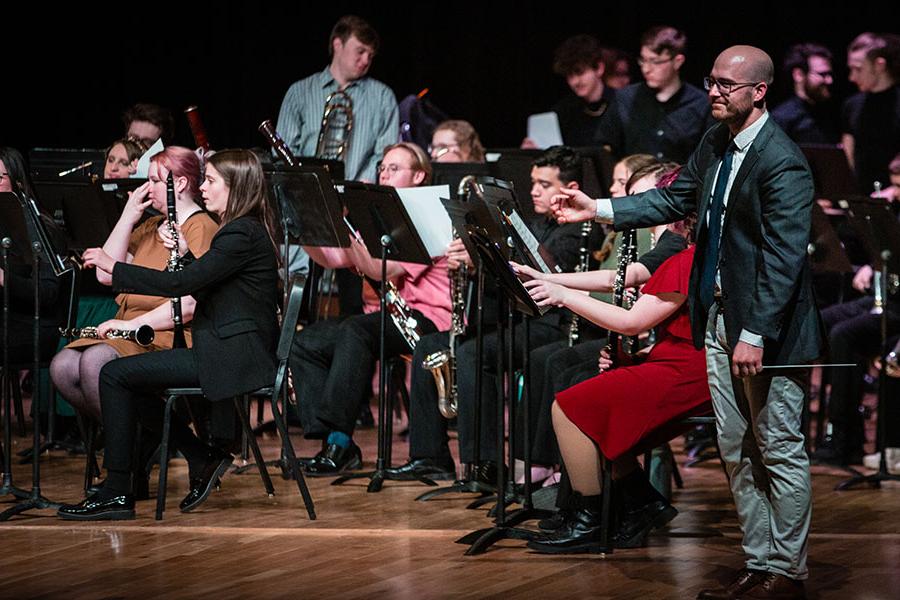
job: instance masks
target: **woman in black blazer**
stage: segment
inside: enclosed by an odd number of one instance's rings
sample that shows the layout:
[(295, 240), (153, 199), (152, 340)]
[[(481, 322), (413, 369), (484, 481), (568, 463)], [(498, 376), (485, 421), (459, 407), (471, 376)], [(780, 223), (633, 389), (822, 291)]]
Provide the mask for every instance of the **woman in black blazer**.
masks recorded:
[[(277, 335), (278, 278), (272, 214), (268, 202), (262, 167), (254, 153), (242, 150), (225, 150), (210, 156), (201, 190), (208, 210), (218, 215), (222, 223), (207, 253), (195, 260), (179, 235), (179, 250), (183, 255), (184, 270), (171, 272), (153, 270), (114, 261), (99, 248), (84, 251), (85, 264), (112, 273), (112, 287), (118, 292), (150, 294), (169, 297), (193, 295), (197, 301), (193, 322), (193, 348), (150, 353), (111, 361), (101, 371), (100, 391), (106, 442), (104, 463), (108, 476), (100, 490), (79, 504), (61, 507), (59, 517), (72, 520), (130, 519), (134, 517), (134, 497), (130, 486), (136, 421), (152, 429), (161, 429), (164, 405), (159, 392), (167, 387), (200, 387), (210, 401), (222, 400), (271, 384), (274, 378)], [(232, 456), (202, 443), (183, 422), (173, 419), (172, 435), (177, 447), (188, 460), (191, 490), (181, 504), (181, 511), (188, 512), (204, 501), (214, 483), (232, 463)]]

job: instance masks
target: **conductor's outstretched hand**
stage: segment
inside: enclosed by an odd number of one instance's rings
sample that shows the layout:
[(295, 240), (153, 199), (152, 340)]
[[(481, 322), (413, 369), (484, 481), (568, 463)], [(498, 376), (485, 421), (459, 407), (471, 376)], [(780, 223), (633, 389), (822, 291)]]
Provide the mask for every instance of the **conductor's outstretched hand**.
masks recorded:
[(591, 198), (583, 192), (577, 189), (561, 188), (560, 193), (553, 196), (551, 200), (551, 208), (553, 215), (560, 224), (583, 222), (593, 220), (596, 216), (596, 200)]

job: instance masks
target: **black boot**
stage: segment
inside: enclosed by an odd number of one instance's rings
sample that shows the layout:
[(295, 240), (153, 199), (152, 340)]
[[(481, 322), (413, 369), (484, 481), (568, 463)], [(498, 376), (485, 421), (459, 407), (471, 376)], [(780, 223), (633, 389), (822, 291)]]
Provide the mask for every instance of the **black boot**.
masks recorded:
[(611, 548), (600, 543), (601, 529), (602, 495), (583, 497), (579, 492), (573, 492), (571, 499), (572, 510), (564, 524), (560, 528), (541, 537), (528, 542), (527, 547), (541, 553), (603, 553), (610, 552)]
[(639, 468), (615, 483), (621, 493), (621, 518), (613, 540), (614, 548), (634, 548), (646, 546), (648, 536), (651, 530), (665, 525), (677, 515), (677, 511), (650, 483), (645, 472)]

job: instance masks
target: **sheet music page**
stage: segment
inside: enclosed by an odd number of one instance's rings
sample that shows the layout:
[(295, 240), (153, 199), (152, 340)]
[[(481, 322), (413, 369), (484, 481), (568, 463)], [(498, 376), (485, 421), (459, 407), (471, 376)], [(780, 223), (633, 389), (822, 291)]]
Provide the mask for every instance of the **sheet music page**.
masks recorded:
[(431, 257), (439, 257), (445, 255), (447, 247), (452, 239), (452, 226), (449, 216), (441, 203), (440, 198), (450, 198), (450, 190), (449, 185), (441, 185), (410, 188), (397, 188), (397, 192), (415, 228)]
[(541, 113), (530, 115), (527, 122), (527, 137), (533, 141), (539, 148), (544, 149), (554, 146), (563, 144), (562, 136), (557, 114), (551, 111), (549, 112)]
[(539, 252), (539, 243), (522, 218), (516, 211), (512, 211), (507, 215), (503, 213), (507, 220), (512, 226), (523, 242), (534, 260), (542, 272), (549, 274), (551, 270)]
[(150, 159), (155, 155), (164, 150), (163, 140), (159, 139), (139, 158), (135, 173), (129, 176), (132, 178), (140, 178), (147, 179), (149, 170)]

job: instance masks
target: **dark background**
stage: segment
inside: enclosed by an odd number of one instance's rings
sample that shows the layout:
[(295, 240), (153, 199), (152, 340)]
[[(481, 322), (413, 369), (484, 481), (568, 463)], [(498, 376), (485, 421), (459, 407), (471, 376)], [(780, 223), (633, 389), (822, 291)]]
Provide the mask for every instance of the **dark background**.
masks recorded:
[[(5, 83), (0, 91), (0, 144), (20, 147), (104, 147), (122, 134), (121, 111), (134, 102), (154, 102), (174, 109), (177, 126), (176, 142), (191, 145), (190, 133), (181, 111), (190, 104), (198, 104), (213, 147), (263, 145), (255, 126), (265, 118), (276, 119), (281, 100), (289, 84), (327, 65), (327, 38), (334, 21), (342, 14), (355, 13), (369, 20), (382, 36), (382, 47), (369, 74), (389, 85), (399, 98), (428, 86), (431, 100), (452, 116), (472, 121), (488, 147), (516, 145), (524, 135), (527, 114), (547, 110), (566, 90), (565, 82), (551, 73), (552, 49), (567, 36), (577, 33), (596, 34), (603, 43), (637, 54), (640, 32), (655, 24), (669, 24), (685, 29), (689, 37), (688, 59), (683, 70), (686, 80), (699, 86), (717, 53), (729, 44), (746, 43), (761, 46), (779, 63), (786, 48), (796, 41), (819, 41), (835, 52), (835, 96), (840, 101), (855, 90), (846, 80), (845, 53), (848, 42), (861, 31), (897, 30), (896, 3), (838, 2), (828, 4), (784, 1), (747, 3), (723, 2), (670, 3), (662, 6), (639, 2), (597, 3), (583, 14), (574, 14), (571, 2), (546, 2), (539, 6), (516, 2), (486, 3), (331, 3), (319, 8), (308, 2), (253, 4), (222, 2), (200, 5), (149, 3), (139, 10), (133, 5), (104, 5), (56, 10), (6, 6), (3, 19)], [(776, 99), (784, 97), (785, 83), (771, 90)]]

